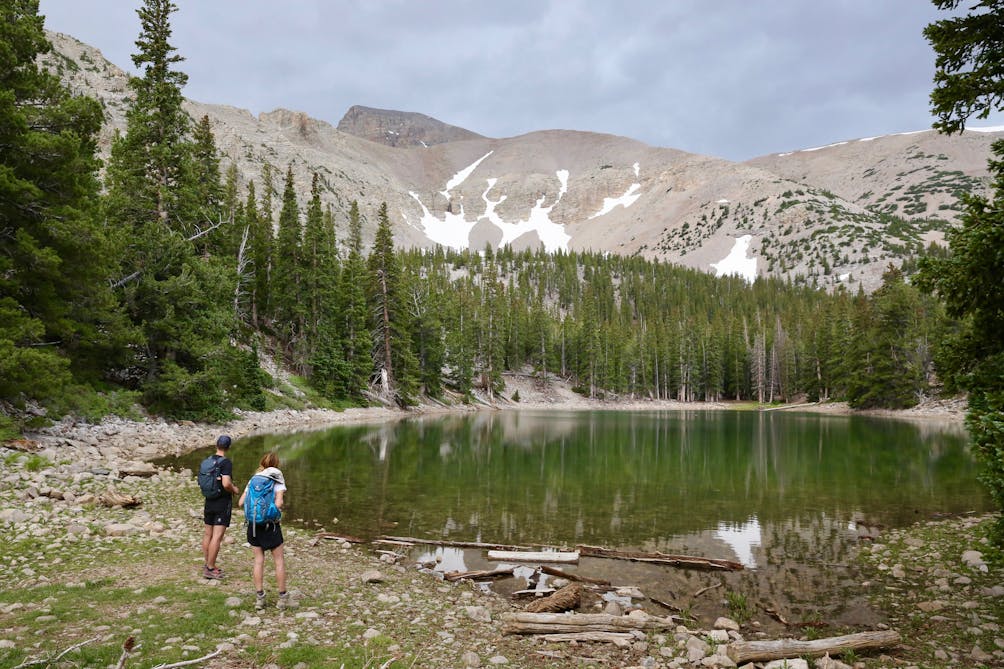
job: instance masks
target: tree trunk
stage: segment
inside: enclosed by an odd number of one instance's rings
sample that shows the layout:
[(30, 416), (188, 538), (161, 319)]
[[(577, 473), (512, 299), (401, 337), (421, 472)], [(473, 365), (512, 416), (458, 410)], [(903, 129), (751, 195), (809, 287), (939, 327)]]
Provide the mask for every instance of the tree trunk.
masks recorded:
[(500, 617), (504, 624), (502, 634), (540, 634), (588, 632), (612, 632), (636, 629), (656, 631), (675, 629), (679, 622), (672, 617), (663, 618), (647, 615), (614, 616), (607, 614), (568, 614), (518, 612), (504, 614)]
[(872, 631), (808, 641), (789, 639), (762, 641), (744, 641), (730, 643), (726, 654), (738, 665), (750, 662), (757, 662), (804, 656), (821, 656), (828, 653), (838, 655), (841, 651), (883, 648), (898, 644), (901, 640), (900, 633), (888, 629), (887, 631)]

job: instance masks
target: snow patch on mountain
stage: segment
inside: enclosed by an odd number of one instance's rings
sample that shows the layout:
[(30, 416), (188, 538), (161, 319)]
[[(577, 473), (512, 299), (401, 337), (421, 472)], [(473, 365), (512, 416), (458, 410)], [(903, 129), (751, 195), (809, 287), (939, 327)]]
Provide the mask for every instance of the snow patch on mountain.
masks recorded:
[(752, 240), (752, 235), (744, 235), (735, 239), (735, 243), (729, 254), (722, 260), (717, 263), (711, 263), (710, 267), (715, 270), (716, 276), (737, 275), (743, 277), (751, 284), (755, 281), (757, 273), (757, 259), (753, 257), (746, 257)]
[(445, 190), (439, 192), (448, 200), (451, 198), (450, 191), (463, 183), (478, 166), (482, 162), (494, 152), (490, 151), (464, 169), (458, 172), (447, 182)]
[[(496, 207), (507, 199), (507, 195), (501, 194), (494, 200), (490, 195), (498, 182), (497, 178), (486, 178), (487, 187), (480, 196), (485, 205), (484, 212), (469, 221), (462, 202), (458, 213), (447, 209), (441, 218), (431, 212), (417, 193), (409, 190), (409, 195), (421, 206), (422, 215), (418, 226), (431, 242), (457, 250), (469, 249), (471, 231), (478, 222), (487, 221), (503, 232), (499, 247), (512, 243), (525, 234), (535, 232), (547, 252), (568, 251), (571, 236), (566, 233), (563, 225), (553, 222), (550, 217), (552, 211), (568, 190), (569, 170), (556, 170), (559, 187), (558, 195), (550, 206), (545, 206), (548, 195), (544, 194), (540, 196), (525, 218), (514, 222), (507, 222), (496, 212)], [(449, 199), (451, 190), (463, 183), (480, 163), (491, 155), (491, 151), (471, 165), (454, 175), (440, 193)]]
[(440, 219), (431, 213), (415, 192), (409, 190), (409, 195), (417, 201), (423, 212), (420, 222), (424, 234), (433, 242), (459, 251), (468, 248), (470, 231), (477, 221), (468, 222), (465, 217), (463, 206), (461, 204), (460, 213), (444, 212), (444, 218)]
[(618, 206), (623, 206), (625, 209), (629, 207), (639, 198), (641, 194), (637, 192), (641, 187), (640, 183), (633, 183), (625, 193), (619, 197), (615, 198), (605, 197), (601, 209), (589, 217), (590, 220), (604, 215), (608, 213)]

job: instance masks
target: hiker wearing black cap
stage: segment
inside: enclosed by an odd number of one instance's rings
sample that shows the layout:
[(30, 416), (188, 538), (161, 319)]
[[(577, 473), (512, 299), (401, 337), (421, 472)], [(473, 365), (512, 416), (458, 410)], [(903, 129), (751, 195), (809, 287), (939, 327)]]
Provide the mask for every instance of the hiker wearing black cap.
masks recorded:
[(233, 462), (226, 457), (231, 445), (231, 437), (222, 434), (216, 441), (216, 453), (205, 459), (200, 467), (199, 482), (205, 497), (204, 510), (204, 533), (202, 543), (202, 549), (204, 557), (203, 578), (210, 579), (219, 579), (223, 577), (223, 572), (216, 563), (226, 529), (230, 524), (232, 512), (232, 495), (240, 494), (241, 490), (232, 481)]

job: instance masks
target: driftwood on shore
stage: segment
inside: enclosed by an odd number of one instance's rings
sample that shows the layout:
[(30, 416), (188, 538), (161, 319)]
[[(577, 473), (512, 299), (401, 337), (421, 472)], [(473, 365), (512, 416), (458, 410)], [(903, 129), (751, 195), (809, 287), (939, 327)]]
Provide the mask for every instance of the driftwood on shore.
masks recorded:
[(444, 579), (448, 581), (453, 581), (465, 579), (472, 580), (489, 580), (493, 579), (513, 576), (514, 571), (513, 567), (491, 570), (453, 571), (444, 573)]
[(502, 634), (544, 634), (590, 632), (613, 632), (636, 629), (656, 631), (674, 629), (678, 623), (673, 617), (659, 617), (648, 615), (636, 615), (618, 616), (606, 614), (585, 614), (516, 612), (502, 615), (503, 627)]
[(581, 556), (588, 557), (609, 558), (668, 565), (677, 567), (710, 570), (740, 571), (744, 569), (742, 563), (721, 559), (706, 558), (695, 556), (667, 554), (659, 552), (646, 553), (638, 552), (619, 551), (597, 546), (579, 545), (577, 547)]
[(848, 650), (858, 650), (884, 648), (896, 645), (902, 641), (899, 632), (889, 630), (883, 631), (872, 631), (808, 641), (789, 639), (734, 642), (728, 645), (727, 655), (738, 665), (749, 662), (767, 661), (804, 656), (821, 656), (828, 653), (835, 654)]
[(135, 496), (122, 494), (112, 489), (109, 489), (97, 498), (99, 503), (105, 506), (112, 507), (133, 508), (141, 505), (141, 499)]
[(575, 609), (580, 605), (581, 601), (582, 585), (578, 583), (572, 583), (547, 596), (533, 601), (524, 609), (529, 612), (540, 613), (557, 613)]

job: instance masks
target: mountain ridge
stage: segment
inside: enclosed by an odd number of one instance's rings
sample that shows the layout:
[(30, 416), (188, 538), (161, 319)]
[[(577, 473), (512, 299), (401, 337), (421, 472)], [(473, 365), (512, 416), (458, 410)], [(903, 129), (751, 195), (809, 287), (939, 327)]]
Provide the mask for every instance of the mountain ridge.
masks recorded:
[[(371, 218), (383, 201), (389, 206), (396, 243), (408, 246), (480, 249), (486, 244), (640, 255), (719, 273), (738, 266), (745, 277), (775, 276), (832, 289), (838, 286), (874, 288), (889, 262), (898, 264), (941, 236), (958, 217), (958, 193), (987, 191), (986, 159), (995, 133), (967, 132), (951, 138), (925, 131), (841, 142), (738, 162), (649, 145), (629, 138), (585, 131), (542, 130), (510, 138), (489, 138), (418, 113), (353, 106), (336, 126), (301, 112), (279, 109), (257, 115), (235, 107), (187, 100), (186, 108), (194, 118), (208, 117), (224, 160), (236, 165), (241, 185), (261, 179), (262, 165), (271, 164), (276, 179), (290, 166), (298, 192), (306, 198), (313, 173), (320, 175), (323, 203), (332, 205), (340, 238), (345, 239), (349, 204), (355, 199), (363, 212), (364, 242), (371, 241), (376, 222)], [(67, 35), (49, 33), (55, 52), (43, 60), (76, 92), (86, 92), (103, 101), (108, 118), (99, 144), (106, 154), (115, 129), (123, 129), (128, 76), (92, 48)], [(731, 256), (742, 247), (742, 258)]]

